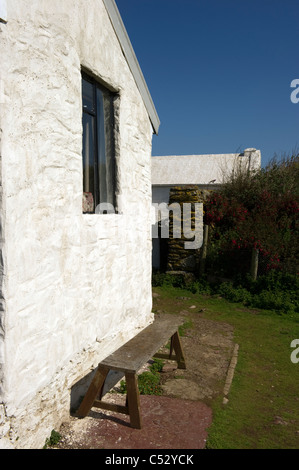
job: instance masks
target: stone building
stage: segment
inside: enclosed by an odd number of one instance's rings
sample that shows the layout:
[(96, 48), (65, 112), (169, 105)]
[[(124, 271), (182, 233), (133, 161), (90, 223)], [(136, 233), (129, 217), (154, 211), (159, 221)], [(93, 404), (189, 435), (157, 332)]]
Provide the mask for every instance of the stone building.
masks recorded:
[(0, 0), (0, 61), (1, 249), (0, 372), (0, 448), (41, 448), (52, 429), (57, 429), (88, 385), (89, 375), (101, 360), (120, 346), (152, 321), (151, 304), (151, 156), (152, 133), (158, 133), (159, 119), (114, 0)]
[[(152, 201), (156, 208), (155, 217), (155, 221), (156, 227), (161, 221), (161, 212), (156, 209), (169, 204), (171, 190), (177, 188), (180, 193), (184, 193), (184, 187), (187, 192), (191, 184), (195, 189), (202, 192), (198, 202), (204, 202), (204, 195), (206, 191), (213, 190), (217, 190), (232, 173), (233, 171), (246, 170), (251, 171), (260, 169), (261, 165), (261, 152), (253, 148), (247, 148), (242, 153), (222, 154), (163, 156), (156, 156), (151, 159), (152, 173)], [(160, 237), (153, 236), (153, 253), (152, 260), (154, 268), (158, 269), (167, 265), (167, 259), (168, 241)], [(154, 234), (160, 233), (155, 226)], [(189, 202), (194, 202), (193, 195)], [(178, 246), (179, 241), (173, 243)], [(191, 255), (186, 253), (186, 257), (192, 256)], [(179, 256), (182, 254), (180, 249)]]

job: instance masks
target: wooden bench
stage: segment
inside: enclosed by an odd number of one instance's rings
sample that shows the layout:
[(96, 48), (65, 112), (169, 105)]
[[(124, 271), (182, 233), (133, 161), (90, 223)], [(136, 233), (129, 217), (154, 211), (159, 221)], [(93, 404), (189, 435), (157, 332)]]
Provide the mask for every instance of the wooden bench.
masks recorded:
[[(185, 370), (186, 366), (178, 331), (178, 327), (183, 322), (174, 315), (164, 315), (160, 316), (155, 316), (154, 322), (147, 327), (104, 360), (99, 363), (93, 379), (77, 412), (77, 416), (81, 418), (85, 417), (93, 407), (125, 414), (130, 416), (130, 423), (133, 428), (141, 429), (142, 425), (142, 421), (140, 411), (140, 402), (137, 373), (152, 357), (162, 357), (177, 361), (178, 367)], [(127, 393), (126, 402), (126, 406), (112, 404), (102, 401), (102, 392), (106, 378), (110, 370), (120, 371), (124, 373), (126, 381)], [(168, 355), (156, 353), (170, 340), (170, 351)]]

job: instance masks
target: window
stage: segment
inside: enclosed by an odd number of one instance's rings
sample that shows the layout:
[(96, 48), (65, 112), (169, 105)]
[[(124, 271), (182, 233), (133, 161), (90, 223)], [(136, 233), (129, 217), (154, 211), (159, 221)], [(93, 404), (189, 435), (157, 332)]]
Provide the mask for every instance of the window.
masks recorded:
[(108, 203), (115, 207), (115, 166), (114, 143), (114, 108), (113, 104), (115, 95), (86, 74), (82, 74), (83, 134), (83, 213), (94, 213), (97, 206), (101, 203)]

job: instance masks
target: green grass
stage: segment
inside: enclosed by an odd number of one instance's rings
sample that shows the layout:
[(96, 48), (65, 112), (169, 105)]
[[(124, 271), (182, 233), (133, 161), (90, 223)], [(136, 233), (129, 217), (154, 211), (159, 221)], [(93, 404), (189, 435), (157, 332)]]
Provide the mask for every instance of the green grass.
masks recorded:
[[(160, 385), (160, 373), (163, 367), (164, 363), (161, 359), (157, 358), (153, 358), (153, 363), (149, 366), (149, 370), (144, 372), (138, 375), (138, 387), (140, 395), (162, 395), (162, 389)], [(127, 393), (126, 383), (125, 379), (120, 382), (120, 393)]]
[(178, 313), (182, 307), (176, 300), (178, 296), (186, 296), (186, 308), (195, 303), (201, 306), (201, 316), (211, 320), (221, 321), (231, 324), (234, 329), (234, 340), (239, 346), (238, 361), (229, 395), (229, 402), (225, 405), (221, 404), (224, 397), (220, 396), (212, 403), (213, 422), (208, 432), (207, 448), (214, 449), (295, 449), (299, 448), (299, 363), (293, 364), (290, 357), (293, 350), (290, 346), (292, 340), (299, 337), (299, 325), (298, 316), (278, 315), (268, 310), (250, 309), (241, 304), (231, 303), (219, 297), (196, 294), (169, 286), (153, 288), (155, 292), (159, 293), (159, 308), (168, 313)]
[(191, 319), (188, 318), (188, 319), (184, 321), (184, 323), (180, 326), (179, 327), (178, 331), (180, 336), (185, 336), (186, 332), (186, 330), (191, 329), (193, 327), (193, 323)]

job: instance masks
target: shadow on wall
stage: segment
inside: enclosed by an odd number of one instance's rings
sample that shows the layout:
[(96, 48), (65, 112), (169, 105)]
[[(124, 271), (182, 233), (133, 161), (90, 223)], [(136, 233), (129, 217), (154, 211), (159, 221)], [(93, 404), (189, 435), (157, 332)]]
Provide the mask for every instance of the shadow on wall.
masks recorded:
[[(79, 407), (81, 402), (83, 399), (87, 391), (89, 386), (92, 381), (96, 371), (95, 369), (82, 378), (73, 385), (71, 389), (70, 412), (71, 414), (75, 414)], [(103, 390), (103, 396), (117, 384), (124, 376), (123, 372), (113, 371), (109, 371), (108, 375), (105, 382)]]

